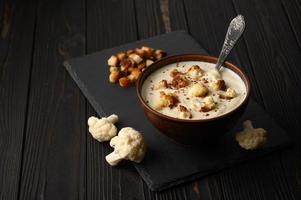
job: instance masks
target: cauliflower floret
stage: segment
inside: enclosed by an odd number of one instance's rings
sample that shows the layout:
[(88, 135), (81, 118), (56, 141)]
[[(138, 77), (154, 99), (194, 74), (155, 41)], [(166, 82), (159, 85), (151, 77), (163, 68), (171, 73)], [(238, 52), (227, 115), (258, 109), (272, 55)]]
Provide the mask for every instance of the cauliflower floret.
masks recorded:
[(166, 94), (165, 92), (161, 91), (160, 94), (160, 99), (157, 106), (156, 107), (157, 110), (159, 110), (165, 107), (169, 107), (171, 108), (173, 107), (179, 102), (178, 97), (176, 94), (170, 93)]
[(237, 94), (235, 90), (231, 88), (228, 88), (226, 91), (226, 95), (225, 93), (226, 97), (233, 99), (232, 98), (236, 97)]
[(144, 141), (144, 139), (141, 133), (134, 129), (130, 127), (125, 127), (127, 128), (123, 128), (119, 131), (118, 136), (115, 136), (110, 142), (110, 146), (114, 148), (113, 152), (106, 156), (106, 159), (109, 164), (113, 166), (117, 165), (122, 159), (129, 160), (133, 161), (138, 163), (142, 161), (145, 155), (146, 149), (146, 145)]
[(185, 106), (179, 105), (178, 108), (179, 113), (179, 117), (182, 118), (187, 119), (188, 118), (192, 118), (192, 115)]
[(203, 85), (199, 83), (194, 84), (189, 90), (188, 93), (189, 96), (198, 97), (205, 97), (208, 93), (208, 89)]
[(198, 65), (194, 65), (190, 67), (187, 73), (191, 79), (192, 78), (194, 80), (198, 80), (199, 78), (203, 76), (204, 72)]
[(213, 110), (215, 108), (215, 104), (214, 100), (212, 96), (206, 96), (208, 97), (204, 98), (204, 105), (201, 107), (200, 112), (207, 112)]
[(118, 121), (118, 116), (114, 114), (110, 116), (106, 118), (104, 117), (100, 119), (96, 118), (98, 117), (91, 116), (88, 120), (89, 131), (93, 137), (94, 138), (100, 142), (107, 141), (108, 141), (117, 134), (117, 129), (114, 124)]
[(220, 94), (219, 97), (223, 99), (232, 99), (236, 97), (237, 95), (236, 91), (234, 89), (230, 88), (228, 88), (224, 94)]
[(247, 150), (252, 150), (257, 149), (263, 147), (266, 142), (267, 138), (267, 131), (261, 128), (255, 128), (252, 126), (252, 122), (250, 120), (246, 120), (243, 124), (244, 129), (243, 130), (243, 131), (237, 133), (235, 137), (237, 142), (238, 142), (241, 147)]
[(162, 80), (155, 86), (154, 90), (155, 88), (155, 90), (164, 89), (168, 88), (168, 84), (166, 80)]
[(211, 84), (211, 86), (214, 90), (218, 91), (219, 90), (225, 91), (226, 90), (226, 86), (225, 81), (221, 79), (216, 79), (218, 80), (214, 80)]

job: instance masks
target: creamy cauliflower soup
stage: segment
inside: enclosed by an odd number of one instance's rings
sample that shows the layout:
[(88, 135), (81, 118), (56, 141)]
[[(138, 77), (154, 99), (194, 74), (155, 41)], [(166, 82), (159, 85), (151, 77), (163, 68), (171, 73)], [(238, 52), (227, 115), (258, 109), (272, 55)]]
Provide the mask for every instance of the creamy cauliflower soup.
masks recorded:
[(142, 96), (147, 104), (152, 108), (161, 113), (170, 117), (195, 120), (202, 119), (207, 119), (222, 115), (231, 111), (240, 105), (246, 97), (246, 87), (242, 79), (233, 71), (227, 68), (222, 68), (219, 72), (215, 70), (215, 64), (198, 61), (185, 61), (182, 62), (170, 64), (159, 69), (150, 74), (144, 82), (142, 88)]

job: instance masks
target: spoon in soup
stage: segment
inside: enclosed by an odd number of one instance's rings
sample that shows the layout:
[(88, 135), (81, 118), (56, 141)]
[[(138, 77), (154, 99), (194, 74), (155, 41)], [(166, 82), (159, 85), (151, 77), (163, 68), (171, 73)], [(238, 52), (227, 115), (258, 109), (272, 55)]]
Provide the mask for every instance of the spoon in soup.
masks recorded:
[(245, 23), (244, 18), (242, 15), (238, 15), (231, 21), (227, 31), (222, 49), (218, 58), (218, 60), (215, 66), (215, 68), (218, 72), (220, 70), (226, 58), (244, 31), (245, 27)]

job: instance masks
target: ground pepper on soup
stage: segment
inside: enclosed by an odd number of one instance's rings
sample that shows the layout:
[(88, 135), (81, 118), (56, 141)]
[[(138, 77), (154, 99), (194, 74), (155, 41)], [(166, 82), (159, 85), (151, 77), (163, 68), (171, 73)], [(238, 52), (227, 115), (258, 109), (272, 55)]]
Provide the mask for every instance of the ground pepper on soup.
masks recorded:
[(161, 113), (170, 117), (195, 120), (200, 119), (207, 119), (222, 115), (229, 112), (239, 106), (246, 97), (246, 87), (242, 79), (233, 71), (227, 68), (222, 68), (219, 72), (214, 69), (215, 65), (216, 64), (198, 61), (186, 61), (184, 62), (174, 63), (163, 67), (155, 71), (147, 77), (143, 84), (142, 91), (142, 95), (147, 104), (152, 108)]

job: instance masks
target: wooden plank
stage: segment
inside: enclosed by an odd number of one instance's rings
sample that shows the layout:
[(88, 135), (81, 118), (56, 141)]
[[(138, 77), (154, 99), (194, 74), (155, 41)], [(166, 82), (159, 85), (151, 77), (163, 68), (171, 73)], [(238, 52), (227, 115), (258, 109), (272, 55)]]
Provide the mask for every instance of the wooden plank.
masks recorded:
[[(299, 64), (301, 56), (301, 52), (297, 44), (287, 18), (279, 1), (269, 1), (264, 4), (261, 2), (255, 0), (244, 4), (240, 2), (234, 1), (236, 10), (244, 14), (248, 20), (248, 24), (249, 30), (245, 34), (246, 43), (257, 80), (261, 82), (260, 87), (265, 104), (268, 111), (276, 120), (281, 126), (288, 128), (290, 134), (295, 137), (300, 138), (301, 143), (301, 135), (292, 130), (299, 130), (301, 126), (301, 105), (297, 102), (301, 102), (301, 94), (295, 91), (300, 91), (301, 87), (300, 79), (301, 71)], [(253, 8), (255, 12), (251, 12), (249, 8)], [(277, 97), (281, 94), (280, 98)]]
[[(164, 33), (165, 31), (164, 27), (168, 27), (166, 28), (169, 29), (168, 19), (165, 21), (165, 25), (163, 24), (161, 8), (165, 11), (164, 16), (165, 14), (165, 18), (168, 18), (168, 11), (162, 6), (160, 9), (160, 1), (157, 0), (153, 1), (147, 1), (141, 0), (143, 1), (136, 0), (135, 3), (136, 12), (137, 20), (137, 27), (139, 35), (139, 39), (141, 39), (153, 36)], [(167, 5), (169, 4), (164, 4)]]
[(120, 0), (99, 2), (95, 0), (87, 0), (87, 10), (90, 12), (87, 12), (87, 49), (88, 53), (98, 51), (110, 47), (137, 40), (136, 22), (134, 5), (132, 0), (125, 2)]
[[(111, 152), (112, 150), (108, 143), (103, 143), (101, 144), (88, 135), (87, 142), (87, 199), (144, 199), (142, 179), (141, 179), (132, 165), (128, 162), (123, 163), (122, 166), (113, 168), (106, 163), (105, 156)], [(87, 0), (87, 26), (87, 52), (90, 53), (106, 48), (137, 40), (137, 34), (134, 1), (124, 1), (120, 0), (114, 1), (103, 1)], [(87, 118), (96, 114), (90, 104), (87, 104)]]
[(185, 9), (183, 1), (172, 0), (168, 0), (168, 5), (171, 28), (173, 30), (185, 30), (189, 31), (188, 26), (188, 24)]
[(215, 175), (209, 182), (212, 198), (213, 199), (270, 199), (293, 199), (295, 198), (288, 193), (289, 189), (287, 187), (285, 174), (284, 174), (282, 169), (281, 162), (276, 162), (279, 160), (279, 156), (276, 152), (275, 154), (267, 156), (268, 157), (258, 159), (252, 162), (247, 162), (232, 168), (219, 173)]
[(0, 28), (1, 32), (0, 36), (1, 41), (0, 46), (1, 53), (2, 52), (0, 56), (0, 62), (1, 64), (4, 63), (7, 56), (10, 39), (10, 35), (12, 27), (11, 28), (13, 16), (14, 18), (16, 14), (16, 13), (12, 12), (15, 11), (12, 6), (15, 6), (16, 2), (11, 2), (1, 1), (0, 4), (0, 21), (1, 23)]
[[(235, 9), (231, 1), (203, 1), (198, 3), (190, 1), (184, 1), (188, 20), (189, 28), (192, 34), (199, 39), (201, 44), (208, 48), (210, 52), (217, 55), (220, 49), (229, 21), (238, 13), (242, 13), (244, 16), (247, 11), (251, 14), (247, 18), (247, 29), (242, 40), (238, 44), (233, 51), (232, 55), (229, 59), (245, 68), (252, 80), (254, 88), (254, 96), (263, 106), (269, 103), (264, 99), (267, 94), (270, 94), (269, 89), (271, 89), (270, 83), (265, 78), (267, 73), (261, 73), (262, 79), (258, 78), (258, 74), (253, 63), (258, 61), (258, 57), (252, 57), (250, 51), (256, 52), (266, 58), (273, 58), (266, 55), (266, 52), (258, 51), (259, 47), (260, 41), (254, 42), (254, 38), (249, 38), (250, 35), (254, 35), (254, 32), (250, 32), (250, 25), (251, 21), (258, 24), (259, 22), (255, 20), (248, 20), (255, 9), (248, 9), (252, 6), (245, 2), (239, 2), (244, 9), (243, 11)], [(212, 199), (218, 199), (222, 198), (229, 199), (263, 199), (269, 197), (279, 198), (288, 197), (293, 198), (293, 196), (289, 196), (291, 191), (287, 184), (286, 175), (278, 155), (276, 156), (242, 166), (224, 171), (209, 178), (209, 183)], [(262, 174), (271, 174), (271, 177), (262, 178)], [(253, 45), (254, 49), (249, 49), (248, 42)], [(260, 6), (269, 8), (271, 3)], [(212, 9), (221, 11), (212, 13)], [(253, 27), (253, 31), (259, 29)], [(262, 68), (262, 64), (256, 68)], [(239, 179), (242, 175), (245, 179)], [(273, 178), (281, 176), (281, 179)], [(278, 188), (279, 184), (284, 186)], [(250, 171), (252, 175), (249, 177)], [(253, 170), (257, 167), (258, 170)], [(237, 190), (242, 191), (237, 193)], [(262, 93), (266, 94), (264, 97)], [(201, 27), (207, 27), (202, 29)], [(215, 22), (214, 24), (210, 22)]]
[[(286, 151), (282, 153), (282, 158), (281, 163), (285, 173), (285, 177), (280, 184), (287, 190), (277, 190), (279, 197), (292, 198), (293, 194), (297, 200), (301, 198), (300, 185), (297, 174), (300, 167), (300, 151), (301, 135), (295, 131), (300, 129), (301, 112), (301, 105), (297, 102), (301, 102), (301, 94), (295, 91), (300, 91), (301, 84), (299, 80), (301, 74), (301, 70), (299, 66), (301, 59), (301, 55), (299, 39), (295, 31), (298, 31), (297, 20), (292, 21), (292, 18), (296, 13), (299, 3), (292, 7), (293, 1), (289, 3), (284, 3), (280, 1), (268, 1), (264, 4), (259, 1), (251, 1), (244, 5), (239, 2), (234, 1), (236, 10), (246, 13), (246, 16), (253, 19), (248, 26), (257, 31), (247, 35), (248, 39), (246, 42), (250, 53), (250, 57), (254, 62), (254, 71), (258, 80), (262, 82), (262, 88), (265, 92), (264, 100), (267, 106), (267, 110), (272, 114), (279, 124), (286, 128), (296, 143), (294, 151)], [(250, 8), (254, 11), (250, 14)], [(281, 93), (281, 96), (274, 96)]]
[(298, 45), (301, 50), (301, 34), (300, 36), (301, 30), (301, 2), (296, 0), (287, 1), (281, 0), (282, 5), (285, 13), (289, 20), (290, 26), (294, 34), (298, 44)]
[(0, 76), (0, 160), (0, 199), (17, 199), (19, 184), (19, 178), (21, 165), (22, 151), (22, 147), (26, 118), (26, 111), (28, 88), (30, 74), (31, 64), (32, 44), (34, 35), (35, 17), (35, 13), (36, 7), (33, 1), (27, 1), (26, 5), (19, 1), (1, 1), (0, 18), (1, 25), (0, 26)]
[(38, 3), (34, 51), (29, 98), (29, 102), (27, 119), (27, 127), (25, 136), (21, 178), (19, 199), (85, 199), (85, 152), (86, 129), (85, 114), (85, 101), (79, 90), (62, 65), (63, 60), (84, 54), (85, 48), (85, 2), (78, 0), (71, 0), (59, 1), (45, 0)]
[[(299, 103), (301, 100), (301, 94), (294, 91), (300, 91), (300, 83), (299, 79), (301, 71), (299, 66), (301, 55), (298, 31), (298, 22), (295, 18), (298, 13), (296, 10), (300, 9), (299, 3), (292, 1), (293, 2), (268, 1), (269, 7), (258, 1), (253, 1), (249, 6), (254, 9), (256, 15), (249, 13), (240, 3), (235, 2), (236, 9), (242, 12), (246, 12), (248, 16), (252, 16), (255, 19), (251, 26), (259, 28), (255, 35), (249, 35), (249, 40), (247, 44), (249, 49), (254, 50), (250, 53), (250, 57), (257, 58), (254, 62), (254, 67), (258, 73), (257, 76), (263, 83), (266, 96), (264, 98), (267, 103), (267, 108), (269, 111), (282, 126), (286, 128), (293, 138), (296, 143), (295, 148), (295, 152), (291, 151), (286, 151), (282, 153), (282, 158), (281, 163), (285, 173), (284, 183), (282, 187), (286, 187), (288, 192), (277, 191), (279, 195), (290, 198), (292, 192), (297, 200), (301, 198), (300, 187), (300, 180), (297, 175), (300, 164), (300, 151), (301, 135), (294, 130), (300, 130), (301, 108)], [(281, 98), (274, 98), (274, 94), (281, 94)], [(261, 45), (254, 47), (254, 42)], [(263, 74), (271, 74), (271, 76), (266, 76)], [(258, 24), (258, 19), (262, 20)]]

